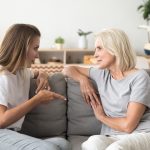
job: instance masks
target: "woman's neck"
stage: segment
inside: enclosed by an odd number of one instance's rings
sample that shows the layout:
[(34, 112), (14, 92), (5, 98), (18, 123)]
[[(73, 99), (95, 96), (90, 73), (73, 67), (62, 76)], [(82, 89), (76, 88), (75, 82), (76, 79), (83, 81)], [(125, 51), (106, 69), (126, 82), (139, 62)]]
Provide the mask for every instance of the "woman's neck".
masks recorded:
[(113, 78), (117, 80), (123, 79), (125, 76), (124, 77), (124, 72), (123, 72), (119, 69), (113, 69), (115, 70), (110, 70), (110, 73)]
[(111, 68), (110, 70), (109, 68), (111, 76), (115, 79), (118, 80), (120, 80), (124, 78), (130, 74), (138, 70), (135, 68), (130, 70), (124, 71), (122, 71), (118, 68)]

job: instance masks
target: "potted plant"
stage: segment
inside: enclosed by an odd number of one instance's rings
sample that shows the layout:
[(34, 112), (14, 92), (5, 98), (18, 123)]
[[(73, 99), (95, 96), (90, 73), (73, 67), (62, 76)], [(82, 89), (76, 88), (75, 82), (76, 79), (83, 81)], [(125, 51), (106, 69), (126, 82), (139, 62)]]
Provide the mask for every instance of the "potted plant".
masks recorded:
[(92, 33), (91, 31), (86, 32), (82, 31), (84, 30), (78, 29), (78, 32), (77, 32), (80, 37), (79, 40), (79, 44), (78, 42), (79, 46), (78, 44), (79, 48), (84, 49), (86, 49), (88, 46), (88, 42), (86, 36)]
[(55, 39), (56, 48), (58, 49), (62, 49), (63, 47), (64, 42), (65, 42), (63, 38), (60, 36)]
[(145, 53), (149, 55), (150, 55), (150, 28), (149, 24), (150, 18), (150, 0), (144, 0), (143, 4), (141, 5), (137, 8), (139, 12), (140, 10), (143, 16), (143, 19), (146, 20), (146, 24), (148, 25), (140, 25), (139, 28), (142, 28), (147, 30), (148, 38), (148, 43), (145, 44), (144, 49)]

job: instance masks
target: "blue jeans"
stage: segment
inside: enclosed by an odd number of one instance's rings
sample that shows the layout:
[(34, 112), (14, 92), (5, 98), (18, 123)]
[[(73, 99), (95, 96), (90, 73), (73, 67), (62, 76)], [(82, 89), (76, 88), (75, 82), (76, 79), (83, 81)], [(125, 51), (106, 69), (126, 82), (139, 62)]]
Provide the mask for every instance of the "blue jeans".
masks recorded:
[(0, 150), (71, 150), (69, 142), (66, 139), (58, 137), (51, 138), (44, 140), (36, 138), (26, 135), (13, 131), (6, 129), (0, 129)]

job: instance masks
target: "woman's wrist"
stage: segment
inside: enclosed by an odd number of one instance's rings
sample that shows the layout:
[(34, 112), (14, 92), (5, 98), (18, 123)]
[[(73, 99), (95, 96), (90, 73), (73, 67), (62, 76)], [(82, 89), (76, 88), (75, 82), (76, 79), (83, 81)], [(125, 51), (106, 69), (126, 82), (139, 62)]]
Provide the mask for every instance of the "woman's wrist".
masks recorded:
[(37, 94), (35, 95), (30, 99), (32, 102), (34, 106), (36, 106), (40, 104), (41, 104), (41, 97)]
[(39, 76), (47, 80), (48, 80), (49, 75), (47, 74), (49, 73), (43, 72), (39, 72)]
[(88, 78), (82, 75), (79, 77), (79, 83), (82, 84), (86, 83), (88, 79)]
[(33, 79), (37, 79), (37, 78), (39, 75), (39, 71), (33, 71), (34, 77), (33, 75)]

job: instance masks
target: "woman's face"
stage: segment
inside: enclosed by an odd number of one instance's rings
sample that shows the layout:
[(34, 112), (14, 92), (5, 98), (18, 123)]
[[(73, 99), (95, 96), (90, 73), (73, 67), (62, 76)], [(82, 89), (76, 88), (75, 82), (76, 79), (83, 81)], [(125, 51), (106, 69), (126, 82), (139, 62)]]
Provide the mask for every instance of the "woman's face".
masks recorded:
[(33, 39), (29, 45), (29, 47), (27, 51), (27, 67), (31, 67), (31, 64), (33, 64), (36, 58), (39, 58), (38, 50), (40, 43), (40, 38), (41, 37), (37, 36), (34, 38)]
[(100, 44), (100, 40), (97, 39), (95, 42), (95, 52), (94, 57), (96, 58), (97, 64), (99, 67), (99, 68), (103, 69), (107, 69), (105, 68), (109, 69), (113, 66), (114, 66), (116, 61), (115, 56), (110, 54), (104, 47), (103, 49), (101, 42)]

